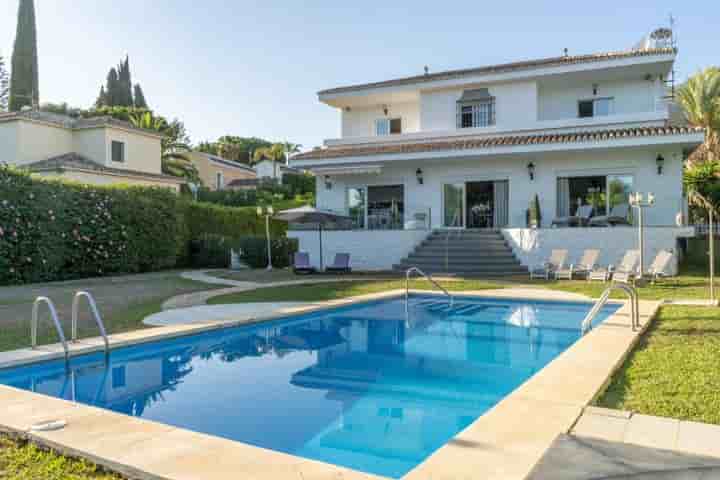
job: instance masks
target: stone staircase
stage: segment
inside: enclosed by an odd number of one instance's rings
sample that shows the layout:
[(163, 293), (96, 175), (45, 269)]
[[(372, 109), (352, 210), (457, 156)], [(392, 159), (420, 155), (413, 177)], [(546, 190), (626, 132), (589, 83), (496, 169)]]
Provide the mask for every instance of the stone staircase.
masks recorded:
[(485, 277), (505, 277), (509, 275), (519, 275), (528, 274), (528, 269), (520, 263), (500, 232), (491, 230), (469, 230), (447, 231), (434, 231), (405, 258), (398, 264), (393, 266), (394, 270), (403, 272), (412, 267), (417, 267), (429, 274), (446, 274)]

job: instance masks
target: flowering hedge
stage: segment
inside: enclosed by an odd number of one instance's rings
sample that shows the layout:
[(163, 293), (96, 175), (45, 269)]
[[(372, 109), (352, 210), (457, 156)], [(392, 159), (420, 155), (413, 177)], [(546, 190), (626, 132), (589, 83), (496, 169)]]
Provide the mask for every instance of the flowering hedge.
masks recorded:
[(0, 283), (21, 283), (78, 278), (124, 272), (140, 272), (174, 267), (187, 241), (187, 233), (177, 195), (164, 189), (137, 187), (92, 187), (55, 181), (40, 181), (8, 167), (0, 167)]
[[(191, 257), (190, 246), (210, 234), (231, 238), (265, 235), (265, 220), (257, 216), (255, 208), (236, 208), (189, 201), (165, 189), (146, 187), (99, 187), (56, 181), (39, 180), (9, 167), (0, 166), (0, 284), (24, 283), (70, 279), (121, 273), (137, 273), (186, 266), (211, 267), (215, 264), (200, 265)], [(283, 222), (271, 221), (271, 236), (276, 239), (284, 238), (287, 225)], [(284, 259), (287, 251), (276, 254)]]

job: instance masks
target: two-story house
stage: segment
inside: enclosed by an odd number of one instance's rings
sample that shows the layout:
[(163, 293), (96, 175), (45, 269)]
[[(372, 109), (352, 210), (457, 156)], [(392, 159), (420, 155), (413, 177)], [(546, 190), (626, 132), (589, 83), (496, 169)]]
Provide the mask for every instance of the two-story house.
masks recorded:
[(165, 187), (178, 191), (184, 179), (162, 174), (161, 147), (162, 134), (135, 127), (129, 123), (106, 117), (98, 117), (86, 119), (35, 111), (0, 114), (0, 162), (28, 169), (35, 175), (50, 178), (60, 178), (84, 183), (101, 185), (122, 184)]
[[(321, 90), (318, 99), (340, 112), (342, 137), (325, 141), (325, 147), (293, 156), (291, 165), (313, 171), (317, 177), (317, 206), (351, 216), (354, 231), (328, 232), (324, 241), (328, 258), (338, 251), (350, 251), (355, 268), (385, 269), (399, 263), (433, 230), (487, 229), (501, 234), (524, 265), (543, 260), (552, 248), (568, 248), (574, 261), (583, 248), (602, 248), (601, 262), (616, 262), (626, 249), (636, 247), (637, 227), (628, 199), (630, 192), (654, 193), (655, 205), (645, 211), (649, 255), (662, 248), (676, 249), (677, 237), (692, 233), (681, 227), (685, 205), (682, 186), (683, 153), (703, 142), (703, 132), (671, 122), (669, 81), (677, 53), (665, 28), (655, 31), (645, 45), (627, 51), (556, 57), (444, 72), (426, 72), (417, 76)], [(581, 214), (601, 219), (609, 215), (622, 215), (623, 221), (613, 223), (593, 222), (596, 228), (570, 228), (561, 220)], [(540, 206), (540, 228), (528, 228), (528, 209), (536, 195)], [(301, 240), (301, 249), (317, 253), (309, 233), (290, 232)], [(454, 270), (437, 264), (426, 265), (434, 271)]]

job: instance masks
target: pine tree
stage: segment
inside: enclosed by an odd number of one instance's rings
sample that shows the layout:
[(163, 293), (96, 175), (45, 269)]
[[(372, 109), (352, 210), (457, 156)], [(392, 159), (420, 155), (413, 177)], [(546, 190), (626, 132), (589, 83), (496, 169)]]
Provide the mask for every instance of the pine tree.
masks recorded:
[(149, 109), (148, 105), (144, 96), (144, 94), (140, 84), (135, 84), (134, 91), (134, 104), (136, 108)]
[(9, 84), (9, 79), (7, 71), (5, 65), (4, 57), (0, 54), (0, 111), (7, 111), (8, 104)]
[(37, 38), (34, 4), (33, 0), (20, 0), (18, 12), (17, 30), (12, 58), (12, 66), (10, 88), (9, 107), (11, 111), (19, 111), (25, 106), (39, 106), (39, 78), (38, 71)]

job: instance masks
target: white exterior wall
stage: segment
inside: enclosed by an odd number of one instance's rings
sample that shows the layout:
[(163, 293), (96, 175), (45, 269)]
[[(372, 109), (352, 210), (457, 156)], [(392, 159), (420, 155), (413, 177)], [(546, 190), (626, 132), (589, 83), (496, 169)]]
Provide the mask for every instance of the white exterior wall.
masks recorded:
[[(405, 186), (405, 219), (409, 220), (414, 212), (426, 212), (431, 209), (433, 227), (442, 227), (442, 187), (444, 183), (490, 180), (509, 180), (509, 227), (526, 227), (526, 211), (535, 193), (539, 196), (543, 226), (549, 226), (556, 215), (557, 177), (618, 174), (632, 174), (634, 178), (634, 191), (653, 192), (656, 196), (656, 205), (645, 212), (646, 225), (675, 226), (678, 213), (683, 212), (682, 179), (682, 156), (680, 148), (662, 147), (640, 147), (590, 151), (564, 152), (498, 157), (480, 157), (466, 160), (404, 161), (384, 164), (379, 175), (344, 175), (331, 177), (332, 188), (327, 190), (323, 176), (317, 176), (317, 207), (347, 213), (347, 188), (355, 186), (401, 184)], [(659, 152), (665, 157), (664, 175), (658, 175), (655, 160)], [(526, 166), (531, 160), (536, 166), (535, 181), (530, 181)], [(418, 185), (415, 172), (418, 167), (423, 169), (424, 185)]]
[[(503, 234), (521, 263), (528, 266), (539, 265), (546, 261), (553, 249), (568, 249), (568, 263), (578, 263), (585, 249), (600, 249), (598, 264), (603, 266), (618, 265), (628, 250), (637, 249), (638, 241), (638, 229), (633, 227), (615, 227), (613, 228), (558, 228), (530, 229), (526, 228), (504, 229)], [(669, 273), (673, 274), (677, 273), (677, 238), (694, 236), (694, 228), (651, 227), (646, 229), (645, 240), (645, 269), (650, 266), (655, 256), (662, 250), (673, 250), (676, 254)]]
[(258, 179), (266, 178), (279, 179), (281, 178), (280, 169), (280, 164), (272, 161), (267, 160), (263, 160), (254, 166)]
[(0, 124), (0, 163), (15, 164), (17, 161), (18, 152), (19, 122), (5, 122)]
[[(113, 128), (105, 128), (106, 144), (106, 165), (115, 168), (123, 168), (142, 172), (159, 174), (162, 173), (161, 158), (161, 142), (160, 138), (142, 134), (129, 132), (124, 130)], [(116, 163), (112, 162), (111, 146), (112, 141), (119, 141), (125, 143), (125, 162), (121, 163)]]
[[(495, 99), (496, 113), (496, 129), (509, 129), (532, 128), (537, 120), (538, 94), (537, 82), (531, 81), (487, 85), (483, 85)], [(421, 92), (420, 103), (420, 131), (444, 131), (456, 129), (457, 102), (462, 95), (464, 90), (478, 87), (468, 86), (449, 90)]]
[[(398, 231), (374, 231), (355, 230), (351, 231), (323, 231), (323, 260), (324, 266), (331, 265), (336, 253), (351, 253), (351, 268), (359, 270), (388, 270), (406, 256), (428, 235), (427, 231), (412, 230)], [(318, 230), (302, 231), (287, 231), (288, 238), (297, 238), (299, 242), (299, 251), (308, 252), (310, 258), (310, 262), (315, 268), (319, 268), (319, 234)]]
[(73, 141), (71, 131), (60, 127), (47, 125), (39, 123), (23, 121), (16, 121), (17, 129), (17, 155), (15, 161), (17, 165), (22, 165), (47, 159), (54, 156), (72, 152)]
[(361, 107), (353, 108), (349, 111), (342, 110), (341, 121), (341, 134), (343, 138), (352, 137), (371, 137), (375, 135), (375, 120), (383, 118), (402, 118), (402, 133), (420, 132), (420, 114), (418, 102), (408, 102), (406, 103), (400, 103), (388, 104), (388, 114), (385, 115), (382, 105), (378, 105), (362, 108)]
[(74, 146), (73, 151), (88, 158), (99, 164), (104, 165), (108, 165), (108, 153), (106, 147), (106, 137), (104, 129), (96, 128), (98, 129), (88, 129), (73, 132), (73, 142)]
[[(651, 81), (639, 80), (625, 80), (610, 82), (598, 82), (588, 81), (583, 83), (565, 84), (561, 82), (546, 83), (540, 85), (538, 98), (539, 102), (538, 117), (539, 121), (578, 118), (578, 101), (596, 98), (614, 98), (614, 114), (619, 115), (630, 114), (654, 111), (658, 95), (656, 83)], [(598, 85), (597, 95), (593, 94), (593, 83)]]

